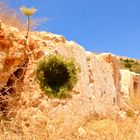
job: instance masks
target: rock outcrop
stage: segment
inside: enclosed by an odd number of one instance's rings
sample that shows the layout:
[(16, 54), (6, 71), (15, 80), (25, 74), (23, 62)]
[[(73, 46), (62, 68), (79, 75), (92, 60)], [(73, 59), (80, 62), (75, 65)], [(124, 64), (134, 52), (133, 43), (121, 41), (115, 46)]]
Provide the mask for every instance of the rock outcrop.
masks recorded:
[[(66, 41), (65, 38), (59, 35), (55, 35), (51, 33), (43, 32), (31, 32), (28, 44), (28, 48), (30, 55), (30, 62), (32, 62), (31, 71), (33, 72), (35, 69), (36, 62), (42, 57), (46, 55), (53, 54), (60, 54), (66, 57), (71, 57), (75, 58), (76, 62), (80, 64), (81, 69), (81, 73), (79, 75), (79, 79), (77, 84), (73, 90), (83, 96), (91, 98), (98, 98), (97, 102), (101, 102), (104, 104), (117, 104), (118, 97), (120, 90), (120, 85), (119, 80), (120, 82), (119, 64), (116, 57), (114, 55), (108, 54), (95, 55), (91, 53), (87, 53), (81, 46), (72, 41)], [(0, 42), (0, 47), (1, 51), (0, 53), (1, 61), (0, 66), (1, 64), (0, 77), (0, 90), (4, 85), (5, 87), (7, 82), (9, 77), (18, 67), (17, 67), (24, 59), (24, 48), (25, 38), (22, 33), (18, 32), (18, 29), (4, 25), (2, 23), (2, 28), (0, 36), (1, 41)], [(30, 76), (27, 71), (27, 75)]]
[(0, 90), (5, 86), (11, 74), (16, 70), (18, 65), (21, 63), (24, 58), (24, 49), (25, 37), (18, 32), (18, 29), (14, 28), (15, 27), (10, 27), (3, 24), (1, 24), (2, 28), (0, 31)]
[(121, 94), (125, 97), (123, 98), (130, 99), (128, 98), (134, 95), (139, 95), (140, 93), (140, 75), (135, 73), (136, 72), (131, 72), (128, 70), (122, 69), (120, 70), (121, 74), (121, 78), (122, 76), (121, 81)]
[[(133, 76), (133, 84), (131, 79), (129, 79), (129, 85), (126, 81), (123, 73), (126, 73), (122, 71), (120, 76), (120, 70), (118, 58), (114, 55), (110, 54), (100, 54), (96, 55), (90, 52), (86, 52), (83, 47), (72, 41), (68, 41), (62, 36), (46, 32), (30, 32), (27, 48), (28, 48), (29, 61), (26, 70), (22, 84), (17, 86), (19, 79), (15, 77), (14, 88), (17, 89), (15, 92), (20, 95), (18, 99), (15, 104), (15, 108), (16, 112), (14, 112), (15, 116), (13, 117), (14, 123), (20, 121), (24, 127), (29, 127), (31, 122), (32, 122), (34, 126), (38, 123), (43, 124), (47, 122), (47, 126), (51, 128), (54, 132), (57, 139), (57, 134), (56, 130), (60, 129), (59, 133), (64, 133), (63, 130), (66, 130), (66, 134), (70, 130), (75, 127), (80, 123), (90, 114), (99, 113), (104, 114), (109, 113), (114, 109), (114, 105), (119, 107), (120, 101), (120, 89), (126, 93), (124, 94), (129, 94), (128, 88), (133, 89), (139, 89), (139, 84), (140, 78), (137, 76)], [(39, 87), (35, 80), (35, 71), (37, 62), (43, 57), (50, 54), (60, 54), (68, 58), (75, 58), (76, 62), (81, 66), (81, 72), (78, 76), (78, 81), (73, 90), (71, 99), (65, 99), (61, 100), (57, 99), (49, 99)], [(2, 27), (0, 31), (0, 90), (2, 90), (4, 86), (8, 86), (7, 83), (12, 74), (18, 69), (19, 64), (24, 61), (24, 50), (25, 40), (24, 33), (18, 31), (18, 29), (2, 24)], [(126, 76), (131, 78), (130, 73), (126, 75)], [(34, 127), (32, 131), (36, 131)], [(122, 80), (120, 79), (122, 74)], [(123, 83), (123, 86), (119, 85)], [(131, 88), (132, 84), (134, 86)]]

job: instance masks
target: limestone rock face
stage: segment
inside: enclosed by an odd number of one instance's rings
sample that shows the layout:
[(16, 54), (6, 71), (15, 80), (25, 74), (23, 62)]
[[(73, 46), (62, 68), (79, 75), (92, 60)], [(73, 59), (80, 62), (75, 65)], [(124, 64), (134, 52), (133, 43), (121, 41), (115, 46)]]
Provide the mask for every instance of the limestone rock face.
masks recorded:
[(16, 70), (18, 65), (20, 64), (24, 57), (23, 51), (24, 47), (25, 38), (17, 31), (19, 30), (13, 27), (7, 26), (3, 24), (1, 24), (2, 28), (0, 31), (0, 90), (4, 87), (10, 75)]
[[(29, 59), (26, 72), (20, 93), (20, 97), (17, 102), (16, 115), (17, 120), (20, 120), (20, 123), (25, 124), (27, 123), (26, 120), (35, 124), (37, 119), (39, 123), (47, 120), (47, 126), (49, 126), (54, 130), (58, 129), (62, 130), (61, 134), (65, 129), (67, 134), (67, 132), (78, 125), (78, 124), (83, 122), (86, 117), (90, 114), (96, 113), (100, 113), (105, 114), (113, 110), (114, 105), (119, 105), (120, 87), (120, 72), (119, 63), (117, 57), (111, 54), (102, 54), (96, 55), (90, 52), (86, 52), (83, 47), (72, 41), (68, 41), (62, 36), (46, 32), (30, 32), (29, 37), (27, 48), (28, 49)], [(60, 54), (67, 58), (75, 58), (76, 62), (80, 65), (81, 69), (81, 73), (78, 74), (78, 81), (71, 93), (73, 97), (70, 99), (65, 99), (61, 100), (57, 99), (49, 99), (39, 87), (39, 86), (35, 81), (35, 71), (37, 62), (43, 57), (50, 54)], [(0, 31), (0, 90), (1, 88), (6, 85), (8, 79), (13, 72), (17, 69), (19, 64), (23, 61), (24, 57), (24, 49), (25, 37), (17, 29), (2, 24), (2, 28)], [(55, 133), (56, 139), (58, 135)], [(41, 121), (40, 118), (45, 118)], [(58, 120), (58, 123), (55, 121)]]
[(140, 75), (133, 72), (128, 71), (130, 70), (125, 70), (123, 69), (119, 72), (121, 72), (121, 92), (125, 98), (129, 99), (130, 96), (134, 94), (135, 95), (136, 95), (140, 94)]
[[(120, 72), (119, 63), (117, 57), (111, 54), (107, 54), (95, 55), (93, 53), (87, 52), (80, 46), (76, 43), (72, 41), (67, 41), (61, 36), (45, 32), (38, 32), (36, 33), (32, 33), (29, 43), (31, 42), (32, 46), (32, 54), (35, 55), (31, 58), (33, 62), (37, 61), (44, 56), (51, 54), (60, 54), (66, 57), (67, 58), (75, 58), (76, 62), (80, 65), (81, 69), (81, 73), (78, 76), (78, 82), (75, 86), (74, 90), (73, 91), (80, 94), (78, 96), (86, 99), (93, 99), (93, 103), (97, 101), (97, 110), (104, 111), (108, 108), (112, 107), (113, 104), (117, 104), (119, 103), (120, 83)], [(57, 38), (57, 41), (56, 41), (52, 38)]]
[[(98, 103), (100, 102), (104, 104), (109, 107), (110, 106), (113, 104), (119, 104), (120, 83), (120, 73), (119, 64), (117, 59), (114, 55), (110, 54), (106, 54), (94, 55), (92, 53), (88, 53), (87, 55), (87, 59), (89, 71), (89, 85), (92, 91), (92, 92), (96, 98), (96, 100)], [(100, 107), (102, 106), (101, 104)], [(105, 108), (104, 106), (103, 108)]]
[[(119, 64), (117, 59), (114, 55), (110, 54), (105, 54), (95, 55), (91, 53), (86, 52), (81, 46), (76, 43), (72, 41), (68, 41), (62, 36), (46, 32), (31, 32), (27, 48), (30, 54), (29, 67), (30, 67), (25, 76), (25, 79), (30, 79), (32, 73), (34, 73), (36, 65), (40, 58), (50, 54), (60, 54), (68, 58), (75, 58), (76, 62), (81, 66), (81, 72), (78, 76), (78, 82), (75, 86), (73, 92), (78, 93), (78, 96), (89, 100), (93, 100), (93, 102), (97, 102), (97, 110), (106, 110), (109, 106), (114, 104), (118, 104), (119, 99), (120, 87), (120, 79)], [(18, 68), (17, 66), (21, 63), (24, 58), (24, 49), (25, 37), (16, 28), (12, 27), (2, 24), (2, 28), (0, 31), (0, 85), (0, 89), (5, 86), (8, 79), (11, 74)]]

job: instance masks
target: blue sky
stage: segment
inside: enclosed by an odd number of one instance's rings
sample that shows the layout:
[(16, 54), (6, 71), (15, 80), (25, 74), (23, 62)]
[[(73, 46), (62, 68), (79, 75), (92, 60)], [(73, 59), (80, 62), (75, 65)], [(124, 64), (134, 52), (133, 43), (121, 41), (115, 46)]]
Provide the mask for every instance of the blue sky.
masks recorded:
[(58, 34), (62, 35), (68, 40), (73, 40), (83, 46), (86, 50), (96, 52), (110, 52), (119, 55), (131, 57), (140, 59), (140, 0), (7, 0), (10, 6), (18, 10), (20, 6), (34, 7), (38, 9), (37, 14), (36, 12), (35, 17), (48, 17), (49, 21), (43, 24), (39, 28), (39, 30), (44, 30)]

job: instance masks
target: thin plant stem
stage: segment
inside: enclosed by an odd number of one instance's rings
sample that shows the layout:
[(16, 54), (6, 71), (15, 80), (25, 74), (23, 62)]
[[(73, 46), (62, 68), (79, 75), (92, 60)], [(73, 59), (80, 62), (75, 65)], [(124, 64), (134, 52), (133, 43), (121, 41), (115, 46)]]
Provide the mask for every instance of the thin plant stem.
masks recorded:
[(30, 28), (30, 16), (26, 16), (28, 17), (27, 22), (27, 31), (25, 43), (25, 52), (24, 53), (26, 58), (27, 52), (26, 54), (27, 48), (27, 42), (29, 34)]

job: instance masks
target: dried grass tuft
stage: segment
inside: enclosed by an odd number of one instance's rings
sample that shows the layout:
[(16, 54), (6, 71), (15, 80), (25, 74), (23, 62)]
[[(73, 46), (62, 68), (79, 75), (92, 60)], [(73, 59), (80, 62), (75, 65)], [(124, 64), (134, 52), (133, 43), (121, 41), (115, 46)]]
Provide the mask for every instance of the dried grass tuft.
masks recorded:
[(0, 2), (0, 19), (4, 24), (16, 27), (20, 30), (25, 30), (25, 26), (26, 28), (25, 23), (25, 22), (22, 14), (17, 12), (15, 9), (10, 8), (6, 2)]

